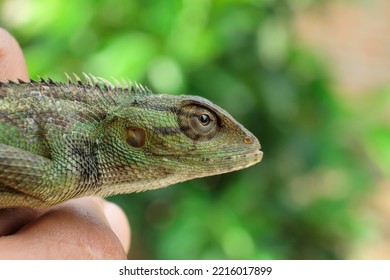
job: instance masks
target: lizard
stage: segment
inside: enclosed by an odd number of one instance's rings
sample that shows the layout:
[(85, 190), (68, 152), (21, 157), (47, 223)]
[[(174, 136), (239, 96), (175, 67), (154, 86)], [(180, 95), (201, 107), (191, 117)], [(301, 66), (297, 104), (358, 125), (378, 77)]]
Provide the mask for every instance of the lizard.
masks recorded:
[(263, 153), (258, 139), (238, 122), (226, 111), (205, 98), (189, 95), (156, 94), (140, 84), (115, 80), (111, 82), (102, 78), (84, 74), (85, 79), (68, 77), (68, 82), (57, 82), (49, 78), (26, 81), (19, 80), (0, 83), (0, 208), (30, 207), (45, 208), (77, 197), (95, 195), (104, 197), (119, 194), (144, 191), (165, 187), (182, 181), (234, 171), (248, 167), (262, 160)]

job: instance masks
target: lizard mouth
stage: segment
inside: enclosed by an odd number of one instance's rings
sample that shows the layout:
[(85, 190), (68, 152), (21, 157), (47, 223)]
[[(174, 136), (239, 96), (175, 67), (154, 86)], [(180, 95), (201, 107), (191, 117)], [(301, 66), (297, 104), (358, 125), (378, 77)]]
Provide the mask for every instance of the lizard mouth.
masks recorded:
[(261, 150), (257, 150), (253, 153), (253, 157), (254, 155), (257, 159), (257, 162), (260, 162), (262, 160), (263, 156), (263, 152)]
[(256, 148), (245, 152), (238, 156), (236, 157), (240, 157), (244, 159), (251, 158), (255, 159), (249, 164), (251, 165), (261, 161), (263, 157), (263, 152), (257, 148)]
[(260, 155), (258, 154), (262, 155), (263, 153), (259, 148), (256, 148), (249, 150), (243, 153), (243, 154), (248, 155)]
[(241, 152), (241, 156), (248, 157), (253, 157), (257, 159), (258, 161), (255, 162), (259, 162), (261, 161), (263, 156), (263, 152), (260, 150), (261, 148), (260, 142), (256, 141), (257, 143), (250, 148), (248, 146), (248, 150), (247, 150), (242, 153)]
[(234, 164), (231, 169), (236, 170), (248, 167), (257, 163), (261, 161), (263, 157), (263, 153), (257, 146), (256, 148), (237, 154), (224, 157), (224, 159), (228, 162), (234, 162)]
[[(262, 160), (263, 156), (263, 152), (257, 147), (255, 149), (251, 149), (247, 151), (237, 154), (233, 155), (229, 155), (221, 158), (207, 161), (208, 163), (212, 163), (213, 174), (212, 175), (225, 173), (234, 171), (246, 168), (256, 164)], [(215, 162), (219, 167), (218, 162), (222, 159), (225, 163), (222, 168), (216, 167)], [(217, 170), (214, 169), (215, 166)]]
[(258, 162), (260, 162), (262, 160), (263, 156), (263, 152), (260, 150), (256, 150), (251, 153), (248, 154), (250, 154), (257, 158), (258, 158)]

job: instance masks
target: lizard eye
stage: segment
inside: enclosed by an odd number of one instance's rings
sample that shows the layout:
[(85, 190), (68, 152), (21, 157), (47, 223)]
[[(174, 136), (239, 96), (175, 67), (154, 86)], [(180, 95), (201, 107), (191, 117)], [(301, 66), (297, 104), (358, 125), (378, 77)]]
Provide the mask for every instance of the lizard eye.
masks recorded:
[(209, 115), (207, 114), (203, 114), (198, 116), (199, 121), (201, 124), (201, 125), (205, 126), (209, 125), (211, 120)]
[(188, 137), (194, 140), (209, 140), (214, 137), (218, 130), (218, 118), (213, 112), (206, 108), (198, 105), (189, 105), (182, 107), (178, 114), (178, 118), (179, 126)]

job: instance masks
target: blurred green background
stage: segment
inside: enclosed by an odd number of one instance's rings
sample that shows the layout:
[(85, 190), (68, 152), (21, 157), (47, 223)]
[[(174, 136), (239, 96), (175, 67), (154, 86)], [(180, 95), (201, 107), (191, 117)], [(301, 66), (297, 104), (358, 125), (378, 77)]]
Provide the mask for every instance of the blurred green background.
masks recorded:
[(329, 69), (297, 35), (293, 23), (296, 12), (311, 6), (321, 7), (320, 1), (298, 0), (95, 0), (0, 0), (0, 24), (15, 36), (23, 48), (31, 77), (41, 76), (66, 81), (64, 73), (89, 73), (106, 78), (124, 78), (142, 83), (154, 91), (175, 94), (187, 93), (206, 97), (227, 110), (259, 138), (265, 157), (260, 164), (238, 172), (186, 182), (164, 189), (109, 198), (124, 207), (132, 226), (132, 244), (129, 259), (337, 259), (366, 257), (359, 254), (365, 243), (379, 236), (380, 226), (375, 221), (376, 212), (369, 207), (372, 194), (389, 175), (390, 151), (389, 115), (384, 105), (390, 101), (388, 87), (382, 87), (367, 97), (356, 99), (343, 95), (333, 86), (334, 80)]

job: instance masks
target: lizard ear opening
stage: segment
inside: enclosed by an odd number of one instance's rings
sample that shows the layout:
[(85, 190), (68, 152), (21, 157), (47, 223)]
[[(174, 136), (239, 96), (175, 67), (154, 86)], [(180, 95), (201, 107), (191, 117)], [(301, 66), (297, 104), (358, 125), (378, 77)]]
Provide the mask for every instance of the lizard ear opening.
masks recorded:
[(130, 145), (135, 148), (140, 148), (144, 146), (146, 141), (146, 136), (145, 131), (139, 128), (135, 127), (127, 127), (126, 132), (126, 142)]

